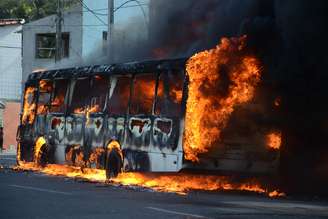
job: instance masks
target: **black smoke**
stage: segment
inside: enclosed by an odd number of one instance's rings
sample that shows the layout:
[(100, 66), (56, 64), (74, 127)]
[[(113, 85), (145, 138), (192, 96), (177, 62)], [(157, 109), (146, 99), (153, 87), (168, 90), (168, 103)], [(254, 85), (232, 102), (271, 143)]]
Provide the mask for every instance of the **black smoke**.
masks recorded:
[(217, 45), (221, 37), (234, 37), (247, 34), (249, 50), (260, 58), (263, 68), (262, 91), (268, 95), (257, 97), (269, 106), (276, 97), (281, 98), (281, 107), (277, 112), (273, 112), (271, 107), (265, 107), (259, 111), (264, 112), (262, 117), (254, 116), (253, 122), (258, 119), (258, 123), (268, 123), (282, 130), (283, 136), (283, 145), (281, 157), (281, 172), (282, 182), (290, 192), (306, 192), (318, 194), (328, 194), (328, 66), (328, 22), (328, 1), (324, 0), (214, 0), (151, 0), (149, 7), (149, 32), (146, 40), (140, 40), (131, 45), (117, 49), (112, 60), (119, 61), (136, 61), (145, 59), (187, 57), (202, 50), (212, 48)]

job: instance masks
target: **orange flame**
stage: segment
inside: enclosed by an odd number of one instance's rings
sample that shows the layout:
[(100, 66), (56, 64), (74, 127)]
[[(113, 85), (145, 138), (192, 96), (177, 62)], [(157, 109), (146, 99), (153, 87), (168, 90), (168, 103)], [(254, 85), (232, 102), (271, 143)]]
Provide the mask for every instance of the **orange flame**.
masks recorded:
[[(188, 60), (187, 67), (187, 73), (189, 77), (189, 91), (187, 103), (184, 144), (185, 159), (193, 161), (199, 161), (198, 155), (206, 152), (219, 140), (222, 129), (226, 127), (229, 117), (237, 105), (248, 102), (252, 99), (256, 87), (260, 81), (260, 69), (258, 60), (255, 57), (245, 54), (245, 46), (246, 36), (240, 38), (222, 39), (220, 44), (216, 48), (196, 54)], [(228, 85), (222, 93), (222, 90), (228, 82)]]
[(24, 96), (24, 104), (22, 118), (22, 123), (25, 124), (31, 124), (34, 122), (36, 106), (34, 99), (35, 97), (36, 88), (34, 87), (27, 87)]
[(269, 133), (266, 137), (267, 146), (272, 149), (279, 150), (281, 145), (281, 139), (282, 133), (280, 132), (271, 132), (273, 133)]
[(274, 106), (279, 107), (281, 104), (281, 99), (282, 98), (278, 97), (274, 100)]
[[(222, 176), (194, 175), (190, 174), (162, 175), (135, 173), (122, 173), (116, 178), (111, 180), (111, 183), (127, 186), (140, 186), (162, 192), (172, 192), (180, 194), (186, 194), (189, 190), (224, 191), (230, 190), (239, 191), (246, 191), (264, 194), (270, 197), (276, 197), (285, 196), (285, 194), (276, 190), (271, 190), (267, 189), (262, 185), (254, 180), (247, 183), (235, 183), (230, 177)], [(85, 179), (94, 182), (106, 182), (106, 175), (105, 170), (75, 167), (65, 165), (49, 164), (42, 168), (32, 163), (24, 162), (20, 162), (20, 165), (13, 168), (16, 170), (25, 170), (36, 171), (51, 175), (62, 176)]]
[(73, 111), (75, 112), (73, 113), (80, 114), (86, 113), (86, 114), (98, 112), (100, 111), (100, 106), (98, 105), (93, 105), (95, 106), (88, 108), (90, 107), (83, 108), (85, 107), (78, 108)]
[(41, 157), (41, 148), (45, 143), (46, 145), (46, 141), (44, 137), (39, 137), (36, 142), (35, 144), (34, 151), (34, 161), (39, 161)]

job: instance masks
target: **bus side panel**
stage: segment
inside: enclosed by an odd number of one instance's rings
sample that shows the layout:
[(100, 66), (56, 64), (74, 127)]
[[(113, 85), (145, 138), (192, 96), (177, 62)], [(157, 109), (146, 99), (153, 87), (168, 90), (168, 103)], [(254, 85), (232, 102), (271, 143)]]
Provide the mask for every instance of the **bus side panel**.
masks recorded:
[(106, 125), (104, 124), (105, 120), (103, 117), (104, 116), (94, 116), (96, 117), (92, 117), (88, 118), (86, 123), (85, 130), (85, 144), (90, 147), (92, 148), (97, 147), (103, 147), (104, 143), (104, 137), (105, 129)]
[(37, 136), (45, 136), (43, 135), (47, 134), (48, 127), (46, 126), (48, 125), (47, 122), (47, 116), (45, 115), (37, 115), (36, 118), (35, 122), (37, 123), (35, 124), (36, 132)]
[(65, 139), (65, 144), (68, 145), (78, 145), (82, 146), (84, 142), (84, 126), (85, 120), (84, 116), (76, 115), (71, 115), (66, 118)]
[(148, 151), (150, 151), (149, 146), (150, 146), (151, 132), (152, 123), (152, 119), (151, 117), (143, 116), (138, 117), (134, 116), (134, 117), (129, 118), (127, 132), (127, 139), (126, 143), (129, 147), (130, 148)]
[(48, 123), (46, 127), (47, 127), (46, 134), (49, 136), (51, 136), (51, 143), (57, 146), (58, 145), (62, 145), (64, 144), (65, 130), (65, 117), (61, 115), (55, 116), (57, 115), (48, 114), (47, 117), (47, 121)]
[(148, 152), (136, 150), (128, 149), (123, 149), (124, 163), (123, 167), (124, 171), (130, 171), (151, 172), (149, 171), (156, 172), (178, 172), (180, 169), (179, 161), (182, 157), (182, 153), (175, 154), (161, 153)]
[(153, 135), (152, 133), (153, 146), (156, 147), (160, 148), (162, 150), (167, 150), (170, 152), (168, 153), (176, 152), (176, 151), (178, 147), (179, 127), (179, 120), (177, 119), (165, 118), (156, 118), (154, 121), (153, 129), (152, 130)]
[(123, 117), (109, 117), (107, 120), (107, 127), (106, 140), (105, 144), (107, 144), (112, 140), (116, 140), (120, 143), (123, 148), (124, 146), (124, 128), (125, 118)]

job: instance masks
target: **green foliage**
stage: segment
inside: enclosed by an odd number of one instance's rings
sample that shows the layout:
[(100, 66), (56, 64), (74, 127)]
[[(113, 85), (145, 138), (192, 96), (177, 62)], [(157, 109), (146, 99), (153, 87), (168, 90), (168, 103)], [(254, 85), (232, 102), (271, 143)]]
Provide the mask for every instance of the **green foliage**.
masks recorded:
[[(52, 14), (56, 13), (57, 7), (57, 0), (0, 0), (0, 19), (17, 18), (23, 18), (27, 21), (35, 20)], [(79, 2), (78, 0), (62, 0), (64, 4), (64, 8), (67, 8)]]

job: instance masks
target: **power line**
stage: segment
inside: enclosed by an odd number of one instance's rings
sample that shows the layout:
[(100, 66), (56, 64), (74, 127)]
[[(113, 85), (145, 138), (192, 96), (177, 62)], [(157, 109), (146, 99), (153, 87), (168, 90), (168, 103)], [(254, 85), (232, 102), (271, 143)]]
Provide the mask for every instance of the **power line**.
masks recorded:
[[(114, 12), (119, 9), (131, 8), (136, 7), (144, 6), (148, 6), (150, 4), (143, 3), (139, 5), (131, 5), (123, 6), (119, 8), (115, 8), (114, 11)], [(106, 8), (102, 9), (97, 9), (93, 10), (95, 13), (96, 14), (100, 16), (108, 16), (108, 13), (99, 13), (95, 12), (95, 11), (99, 11), (108, 10), (108, 8), (104, 9)], [(80, 13), (80, 11), (73, 11), (73, 13)], [(88, 10), (86, 11), (81, 11), (84, 12), (89, 12)]]
[(131, 2), (133, 2), (137, 3), (137, 4), (141, 10), (143, 14), (146, 26), (148, 25), (147, 21), (147, 17), (144, 9), (142, 5), (139, 0), (129, 0), (123, 3), (115, 9), (114, 8), (114, 12), (115, 12), (121, 8), (125, 5)]
[(107, 25), (97, 14), (86, 5), (83, 3), (83, 0), (79, 0), (80, 4), (86, 9), (92, 13), (100, 22), (107, 26)]

